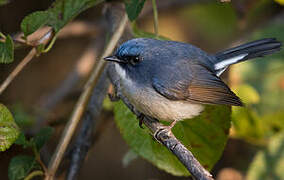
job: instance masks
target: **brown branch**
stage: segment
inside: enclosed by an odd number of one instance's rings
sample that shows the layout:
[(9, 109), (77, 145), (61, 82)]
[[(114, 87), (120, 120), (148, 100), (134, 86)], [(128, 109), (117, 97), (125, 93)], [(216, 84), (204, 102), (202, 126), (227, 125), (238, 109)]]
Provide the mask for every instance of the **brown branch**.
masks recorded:
[[(48, 176), (44, 179), (48, 180), (53, 179), (56, 172), (64, 154), (68, 145), (81, 118), (86, 108), (86, 106), (89, 100), (94, 87), (97, 83), (101, 74), (103, 71), (106, 64), (106, 62), (100, 58), (100, 59), (93, 70), (87, 83), (86, 84), (84, 91), (81, 95), (75, 107), (72, 115), (64, 130), (63, 134), (50, 162), (48, 168)], [(102, 56), (103, 57), (110, 55), (112, 51), (113, 51), (125, 28), (127, 23), (127, 16), (125, 13), (116, 31), (110, 40), (108, 45), (105, 50)]]
[(176, 138), (172, 132), (168, 127), (163, 125), (157, 121), (149, 117), (145, 117), (143, 121), (145, 125), (149, 128), (155, 137), (155, 139), (159, 141), (162, 144), (176, 156), (183, 164), (195, 179), (200, 180), (213, 180), (213, 178), (211, 174), (203, 167), (189, 150)]
[(88, 151), (92, 143), (92, 137), (93, 131), (97, 126), (100, 121), (99, 117), (102, 107), (103, 101), (106, 95), (109, 84), (109, 82), (107, 78), (106, 71), (104, 71), (99, 80), (98, 83), (93, 91), (91, 96), (90, 101), (82, 119), (82, 124), (77, 137), (76, 137), (74, 146), (72, 147), (70, 156), (70, 164), (67, 175), (66, 174), (66, 179), (69, 180), (77, 179), (77, 177), (79, 173), (80, 168), (81, 168)]

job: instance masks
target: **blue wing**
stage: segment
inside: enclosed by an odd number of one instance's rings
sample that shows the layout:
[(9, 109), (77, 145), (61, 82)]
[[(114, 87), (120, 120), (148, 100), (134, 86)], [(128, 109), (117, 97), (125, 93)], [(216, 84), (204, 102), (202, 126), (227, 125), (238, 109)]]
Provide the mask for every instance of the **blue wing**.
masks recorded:
[(172, 68), (166, 66), (158, 70), (163, 72), (156, 73), (156, 74), (152, 79), (152, 86), (158, 93), (171, 100), (181, 100), (188, 101), (193, 103), (210, 104), (219, 104), (241, 106), (242, 104), (241, 100), (237, 97), (221, 79), (217, 77), (215, 73), (204, 65), (197, 63), (182, 63), (176, 64), (178, 71), (171, 71)]

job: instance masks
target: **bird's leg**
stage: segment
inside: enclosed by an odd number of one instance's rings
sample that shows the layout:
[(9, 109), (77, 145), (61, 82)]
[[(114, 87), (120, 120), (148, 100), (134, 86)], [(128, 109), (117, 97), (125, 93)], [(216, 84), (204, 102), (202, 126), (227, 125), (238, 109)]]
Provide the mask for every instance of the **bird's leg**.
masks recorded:
[(177, 120), (175, 120), (170, 124), (169, 128), (170, 130), (174, 127), (177, 122)]
[(137, 118), (139, 121), (139, 127), (143, 129), (143, 128), (142, 124), (143, 126), (143, 122), (145, 115), (141, 113), (137, 116)]

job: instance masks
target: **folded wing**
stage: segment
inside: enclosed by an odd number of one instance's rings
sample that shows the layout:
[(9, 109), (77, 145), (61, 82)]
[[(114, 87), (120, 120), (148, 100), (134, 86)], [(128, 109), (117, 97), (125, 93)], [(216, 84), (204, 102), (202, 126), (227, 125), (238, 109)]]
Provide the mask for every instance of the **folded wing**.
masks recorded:
[[(191, 64), (183, 64), (179, 72), (156, 73), (158, 74), (152, 78), (152, 84), (153, 87), (158, 93), (171, 100), (181, 100), (188, 101), (193, 103), (210, 104), (218, 104), (238, 106), (242, 106), (242, 102), (216, 74), (211, 70), (205, 66), (196, 62)], [(167, 69), (163, 69), (162, 71), (167, 71)]]

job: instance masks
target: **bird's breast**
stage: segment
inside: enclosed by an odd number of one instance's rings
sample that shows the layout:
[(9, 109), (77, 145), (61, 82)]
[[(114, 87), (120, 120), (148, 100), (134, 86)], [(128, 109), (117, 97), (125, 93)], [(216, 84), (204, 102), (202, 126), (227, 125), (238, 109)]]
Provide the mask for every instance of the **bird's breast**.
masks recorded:
[(130, 102), (136, 109), (146, 115), (148, 115), (157, 119), (162, 120), (168, 121), (189, 119), (194, 117), (200, 114), (204, 108), (202, 104), (193, 104), (186, 101), (173, 101), (166, 98), (155, 91), (152, 87), (153, 86), (147, 87), (140, 84), (139, 85), (134, 81), (128, 77), (124, 69), (117, 64), (115, 67), (117, 73), (120, 77), (120, 82), (121, 92)]

